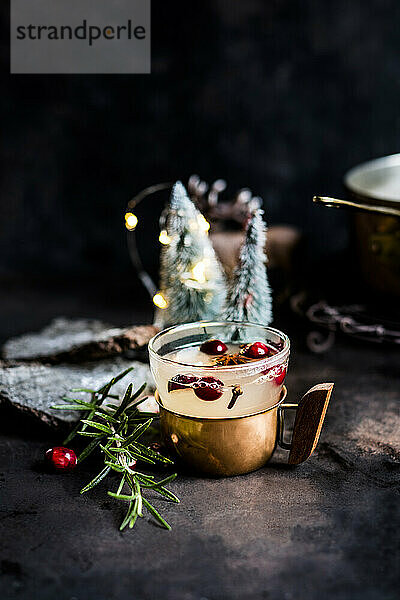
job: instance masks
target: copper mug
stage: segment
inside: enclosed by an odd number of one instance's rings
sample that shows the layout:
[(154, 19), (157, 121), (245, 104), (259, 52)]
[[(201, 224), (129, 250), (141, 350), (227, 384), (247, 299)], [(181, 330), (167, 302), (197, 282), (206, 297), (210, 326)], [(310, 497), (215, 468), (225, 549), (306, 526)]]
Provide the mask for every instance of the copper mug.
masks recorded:
[[(315, 385), (306, 393), (298, 404), (286, 403), (286, 388), (284, 387), (278, 404), (257, 414), (231, 418), (202, 418), (183, 416), (167, 409), (162, 404), (157, 391), (156, 398), (160, 408), (160, 423), (163, 441), (182, 461), (197, 471), (214, 476), (231, 476), (251, 472), (265, 465), (271, 457), (277, 445), (290, 451), (288, 463), (293, 465), (302, 463), (310, 457), (317, 445), (333, 386), (332, 382)], [(291, 443), (284, 442), (284, 415), (287, 410), (297, 410)]]
[[(287, 365), (289, 342), (287, 336), (275, 329), (247, 323), (200, 322), (171, 328), (155, 336), (149, 343), (150, 363), (157, 386), (156, 397), (160, 410), (160, 425), (163, 441), (179, 459), (196, 471), (215, 476), (230, 476), (246, 473), (264, 466), (271, 457), (277, 445), (290, 450), (288, 464), (299, 464), (310, 457), (317, 444), (333, 387), (332, 383), (319, 384), (310, 389), (298, 403), (286, 403), (287, 390), (283, 383), (272, 390), (276, 397), (271, 396), (271, 387), (265, 387), (267, 402), (265, 406), (254, 411), (241, 413), (240, 405), (232, 416), (212, 416), (205, 414), (194, 416), (185, 413), (185, 406), (171, 405), (169, 395), (165, 386), (165, 374), (161, 377), (162, 369), (188, 369), (192, 372), (204, 368), (197, 365), (187, 365), (168, 359), (169, 351), (180, 344), (195, 344), (211, 335), (222, 339), (221, 331), (225, 332), (225, 341), (229, 332), (237, 337), (237, 330), (243, 336), (250, 335), (259, 341), (262, 335), (267, 342), (276, 344), (280, 349), (271, 365), (267, 359), (254, 361), (253, 368), (273, 374), (277, 361)], [(284, 441), (284, 417), (288, 410), (295, 410), (296, 414), (291, 442)], [(248, 382), (246, 366), (233, 366), (228, 374), (238, 373), (239, 380)], [(218, 375), (223, 379), (222, 369), (218, 367)]]

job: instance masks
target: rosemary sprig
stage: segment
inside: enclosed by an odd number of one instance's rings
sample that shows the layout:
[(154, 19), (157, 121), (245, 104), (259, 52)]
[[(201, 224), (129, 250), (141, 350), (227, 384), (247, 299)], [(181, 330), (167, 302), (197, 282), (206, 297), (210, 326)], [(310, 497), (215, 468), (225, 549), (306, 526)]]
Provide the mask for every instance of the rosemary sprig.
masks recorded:
[[(128, 503), (128, 509), (120, 527), (121, 531), (128, 526), (132, 529), (138, 517), (143, 517), (143, 507), (147, 510), (163, 528), (170, 529), (170, 526), (151, 503), (143, 495), (143, 490), (152, 490), (167, 500), (179, 503), (179, 498), (164, 486), (176, 479), (176, 473), (157, 481), (154, 476), (136, 470), (137, 462), (152, 464), (160, 463), (173, 465), (173, 461), (143, 444), (139, 440), (152, 424), (154, 414), (138, 411), (138, 405), (146, 398), (138, 399), (145, 388), (145, 383), (134, 393), (130, 383), (121, 401), (118, 395), (110, 393), (111, 388), (121, 379), (133, 369), (129, 368), (111, 380), (98, 390), (83, 388), (71, 390), (73, 392), (84, 392), (90, 394), (90, 402), (78, 398), (64, 397), (65, 404), (53, 406), (56, 410), (78, 410), (84, 412), (83, 417), (73, 429), (64, 442), (65, 446), (77, 435), (93, 438), (78, 457), (78, 464), (85, 459), (98, 447), (104, 456), (104, 468), (79, 492), (82, 494), (92, 489), (111, 473), (118, 473), (120, 480), (116, 492), (108, 491), (110, 497)], [(105, 403), (108, 398), (119, 403)]]

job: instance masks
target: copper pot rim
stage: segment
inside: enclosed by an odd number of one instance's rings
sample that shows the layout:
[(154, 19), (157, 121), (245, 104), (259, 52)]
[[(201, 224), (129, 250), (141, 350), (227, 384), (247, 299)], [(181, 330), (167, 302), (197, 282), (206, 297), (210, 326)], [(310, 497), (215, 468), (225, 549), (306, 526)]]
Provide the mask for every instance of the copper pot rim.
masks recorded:
[(271, 411), (279, 407), (283, 403), (287, 396), (287, 389), (285, 385), (283, 385), (278, 402), (272, 406), (262, 410), (249, 414), (230, 417), (201, 417), (186, 415), (177, 412), (167, 408), (163, 405), (159, 396), (158, 390), (155, 391), (155, 399), (159, 407), (164, 411), (177, 417), (189, 420), (196, 421), (219, 422), (226, 422), (235, 421), (241, 419), (247, 419), (247, 418), (263, 414)]
[(376, 170), (396, 167), (400, 169), (400, 153), (388, 155), (376, 158), (363, 162), (352, 167), (344, 174), (343, 183), (346, 190), (351, 196), (364, 203), (367, 207), (372, 205), (397, 209), (399, 208), (400, 198), (394, 198), (384, 194), (371, 191), (353, 180), (360, 174), (370, 173)]

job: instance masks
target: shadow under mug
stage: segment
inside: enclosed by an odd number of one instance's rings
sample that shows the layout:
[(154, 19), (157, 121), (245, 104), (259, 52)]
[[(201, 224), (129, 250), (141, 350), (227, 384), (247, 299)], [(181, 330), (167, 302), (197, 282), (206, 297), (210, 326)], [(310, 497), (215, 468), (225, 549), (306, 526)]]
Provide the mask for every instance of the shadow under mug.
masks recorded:
[[(160, 424), (163, 441), (179, 459), (195, 470), (212, 476), (231, 476), (250, 472), (264, 466), (271, 457), (277, 445), (290, 451), (288, 464), (301, 464), (310, 457), (317, 445), (334, 383), (321, 383), (310, 389), (296, 405), (285, 402), (288, 389), (284, 386), (277, 404), (256, 414), (228, 418), (198, 417), (185, 416), (164, 407), (157, 391), (155, 396), (160, 408)], [(287, 410), (295, 410), (296, 413), (291, 443), (284, 442), (284, 415)]]

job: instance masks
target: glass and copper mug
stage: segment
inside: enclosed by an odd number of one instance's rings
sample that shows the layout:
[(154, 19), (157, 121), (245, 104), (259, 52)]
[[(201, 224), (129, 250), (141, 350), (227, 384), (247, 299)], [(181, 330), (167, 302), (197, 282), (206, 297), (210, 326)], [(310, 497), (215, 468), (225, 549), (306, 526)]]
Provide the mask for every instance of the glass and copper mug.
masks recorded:
[[(316, 385), (304, 395), (298, 404), (286, 402), (287, 391), (284, 382), (288, 365), (290, 342), (286, 334), (272, 328), (250, 323), (226, 322), (199, 322), (172, 327), (157, 334), (149, 343), (150, 366), (157, 386), (156, 399), (160, 408), (160, 426), (164, 442), (184, 462), (197, 471), (218, 476), (227, 476), (250, 472), (263, 466), (271, 457), (277, 444), (290, 451), (288, 464), (298, 464), (307, 460), (317, 445), (333, 386), (330, 382)], [(284, 442), (284, 415), (287, 410), (296, 410), (291, 443)], [(256, 358), (247, 350), (256, 342), (269, 349)], [(215, 341), (209, 353), (206, 342)], [(216, 339), (223, 344), (215, 344)]]

